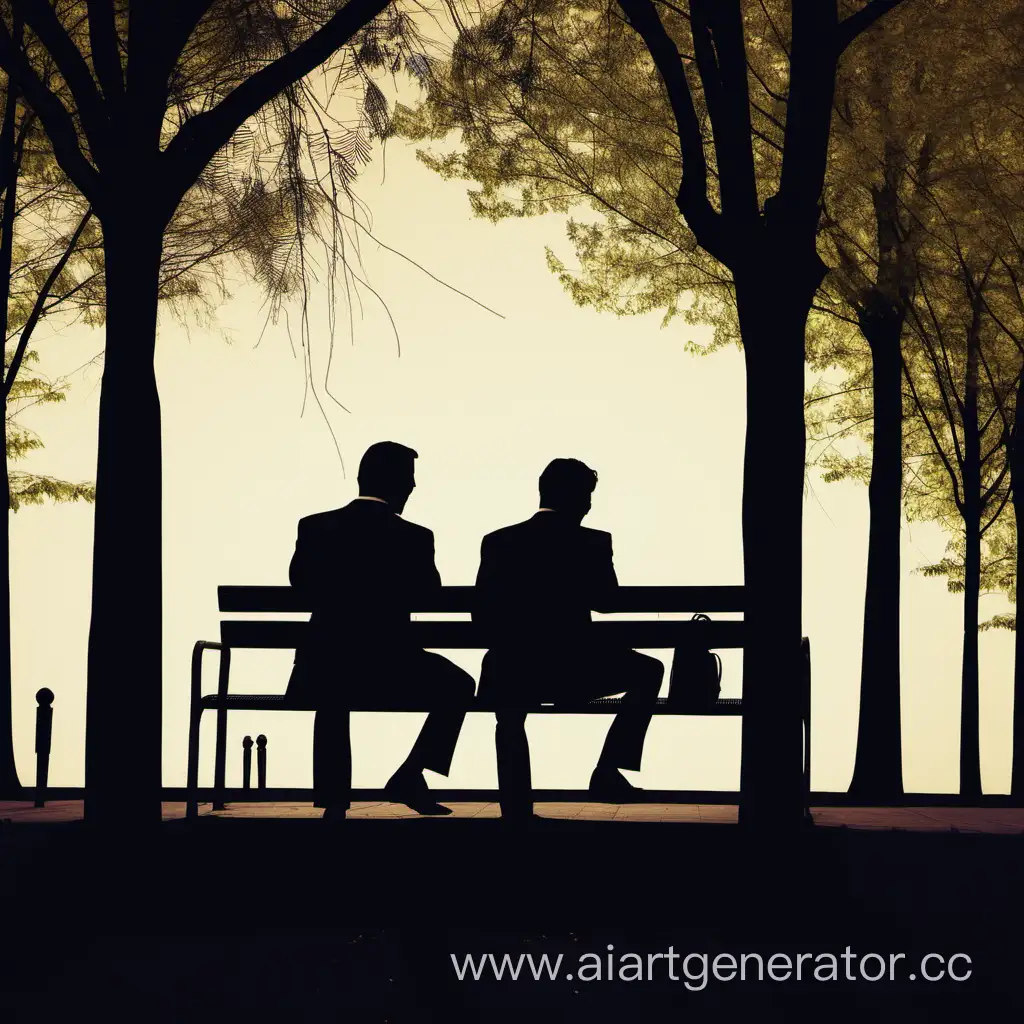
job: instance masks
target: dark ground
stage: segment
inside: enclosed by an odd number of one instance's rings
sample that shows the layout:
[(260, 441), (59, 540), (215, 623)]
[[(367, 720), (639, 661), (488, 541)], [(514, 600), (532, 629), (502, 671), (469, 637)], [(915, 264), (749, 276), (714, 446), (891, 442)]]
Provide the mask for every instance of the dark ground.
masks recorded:
[[(166, 822), (146, 832), (101, 832), (85, 823), (0, 827), (0, 870), (4, 879), (1, 1022), (99, 1021), (354, 1022), (765, 1020), (928, 1020), (991, 1013), (1020, 1020), (1024, 836), (810, 829), (792, 841), (751, 844), (734, 825), (547, 821), (524, 833), (494, 821), (354, 821), (335, 828), (316, 820), (208, 819)], [(605, 953), (609, 943), (619, 952), (787, 953), (906, 953), (900, 981), (715, 981), (694, 992), (662, 971), (655, 981), (457, 981), (449, 953), (564, 953), (566, 972), (581, 952)], [(928, 952), (970, 955), (971, 977), (962, 982), (905, 978)]]

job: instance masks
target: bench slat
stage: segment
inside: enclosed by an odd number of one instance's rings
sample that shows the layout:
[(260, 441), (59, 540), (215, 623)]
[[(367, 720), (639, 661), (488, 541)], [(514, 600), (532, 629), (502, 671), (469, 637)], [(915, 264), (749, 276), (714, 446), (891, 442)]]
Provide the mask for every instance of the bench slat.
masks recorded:
[[(714, 621), (696, 624), (685, 621), (597, 621), (593, 627), (599, 637), (632, 648), (669, 649), (701, 632), (709, 648), (741, 648), (744, 641), (744, 623), (740, 621)], [(288, 621), (225, 620), (221, 624), (221, 642), (233, 648), (294, 649), (308, 628), (308, 623)], [(417, 621), (410, 624), (417, 645), (427, 649), (480, 649), (488, 646), (481, 641), (478, 628), (470, 621)]]
[[(618, 588), (616, 612), (744, 612), (744, 588), (740, 586), (634, 586)], [(287, 586), (218, 586), (219, 610), (224, 612), (308, 612), (292, 588)], [(421, 609), (425, 612), (467, 612), (471, 610), (473, 586), (444, 586), (435, 607)]]
[[(202, 706), (206, 709), (224, 708), (238, 710), (284, 710), (311, 711), (315, 708), (288, 702), (283, 695), (228, 694), (225, 700), (214, 693), (203, 697)], [(613, 714), (624, 704), (621, 698), (602, 698), (584, 704), (552, 706), (544, 705), (531, 709), (531, 713), (546, 714)], [(737, 716), (742, 714), (742, 703), (740, 699), (728, 698), (717, 701), (714, 705), (696, 714), (715, 716)], [(351, 707), (350, 711), (359, 712), (388, 711), (425, 712), (430, 709), (423, 706), (396, 707), (382, 708), (379, 704), (362, 707)], [(696, 713), (668, 706), (666, 698), (658, 698), (656, 710), (657, 714), (691, 715)], [(473, 705), (468, 710), (482, 712), (494, 709), (483, 705)]]

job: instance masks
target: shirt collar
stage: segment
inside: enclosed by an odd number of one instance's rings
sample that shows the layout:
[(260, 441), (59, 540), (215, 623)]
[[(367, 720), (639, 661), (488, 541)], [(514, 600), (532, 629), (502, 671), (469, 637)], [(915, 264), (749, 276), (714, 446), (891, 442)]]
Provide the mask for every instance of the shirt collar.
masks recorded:
[(378, 502), (386, 504), (388, 503), (385, 500), (378, 497), (366, 495), (360, 495), (353, 500), (361, 500)]

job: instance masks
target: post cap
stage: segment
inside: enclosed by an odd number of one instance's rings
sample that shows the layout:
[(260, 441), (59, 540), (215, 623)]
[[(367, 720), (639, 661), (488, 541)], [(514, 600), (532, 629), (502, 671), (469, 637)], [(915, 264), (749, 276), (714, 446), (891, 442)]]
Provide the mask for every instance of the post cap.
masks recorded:
[(242, 743), (243, 747), (247, 749), (252, 747), (253, 743), (252, 737), (247, 735), (243, 738)]
[(266, 747), (268, 741), (266, 735), (261, 734), (256, 737), (256, 743), (258, 747), (262, 748)]
[(54, 692), (45, 686), (37, 691), (36, 698), (39, 705), (46, 706), (51, 705), (54, 700)]

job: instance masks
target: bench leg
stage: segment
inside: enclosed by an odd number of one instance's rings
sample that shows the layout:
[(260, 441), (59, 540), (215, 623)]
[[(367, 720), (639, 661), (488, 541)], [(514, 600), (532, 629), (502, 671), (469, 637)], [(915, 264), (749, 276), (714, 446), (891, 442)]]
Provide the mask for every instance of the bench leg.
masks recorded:
[(532, 784), (529, 745), (525, 727), (527, 713), (518, 711), (497, 712), (495, 733), (499, 798), (503, 818), (527, 817), (533, 813)]
[(227, 726), (227, 708), (219, 707), (216, 712), (216, 737), (213, 810), (223, 810), (225, 806), (224, 799), (224, 791), (226, 787)]
[(202, 707), (191, 707), (190, 712), (188, 740), (186, 795), (186, 818), (194, 818), (198, 816), (198, 775), (200, 730)]

